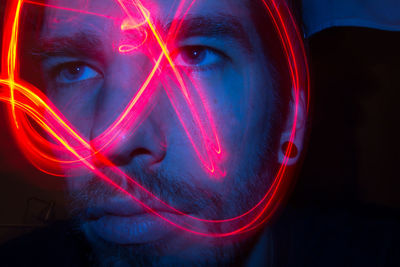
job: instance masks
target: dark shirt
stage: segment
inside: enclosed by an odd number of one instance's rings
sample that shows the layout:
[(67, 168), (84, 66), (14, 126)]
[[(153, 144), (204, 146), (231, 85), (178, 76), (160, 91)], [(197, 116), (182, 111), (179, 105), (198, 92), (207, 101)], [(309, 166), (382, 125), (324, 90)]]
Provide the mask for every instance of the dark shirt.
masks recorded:
[(400, 267), (400, 225), (397, 214), (393, 210), (376, 209), (372, 207), (341, 210), (333, 210), (329, 208), (321, 209), (316, 208), (299, 211), (292, 211), (284, 213), (274, 225), (273, 230), (276, 257), (275, 266), (301, 267), (316, 266), (331, 267), (344, 266), (381, 267), (395, 266)]
[(90, 266), (88, 255), (89, 247), (84, 238), (79, 232), (74, 229), (69, 221), (58, 221), (47, 227), (41, 228), (6, 243), (0, 247), (0, 266), (8, 267), (9, 266), (55, 266), (64, 267), (75, 266)]
[[(286, 211), (272, 224), (274, 265), (278, 267), (341, 266), (400, 266), (400, 238), (399, 221), (391, 216), (368, 216), (349, 211), (325, 212), (313, 209), (306, 211)], [(0, 266), (90, 266), (89, 252), (90, 248), (81, 234), (73, 229), (70, 222), (57, 222), (48, 227), (37, 230), (29, 234), (6, 243), (0, 249)]]

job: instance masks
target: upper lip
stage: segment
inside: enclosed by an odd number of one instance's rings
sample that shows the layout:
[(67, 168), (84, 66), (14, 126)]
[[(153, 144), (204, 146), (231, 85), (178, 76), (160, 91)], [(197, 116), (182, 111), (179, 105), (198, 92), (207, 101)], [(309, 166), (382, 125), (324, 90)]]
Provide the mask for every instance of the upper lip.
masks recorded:
[[(167, 212), (175, 214), (182, 215), (175, 210), (170, 208), (156, 199), (148, 200), (144, 201), (137, 199), (144, 204), (144, 205), (141, 204), (136, 200), (131, 197), (127, 196), (117, 196), (106, 200), (102, 203), (88, 208), (88, 214), (89, 218), (93, 219), (97, 219), (103, 216), (109, 215), (116, 216), (126, 217), (135, 216), (147, 213), (149, 213), (150, 209), (156, 212)], [(149, 209), (145, 208), (144, 206), (145, 204)]]

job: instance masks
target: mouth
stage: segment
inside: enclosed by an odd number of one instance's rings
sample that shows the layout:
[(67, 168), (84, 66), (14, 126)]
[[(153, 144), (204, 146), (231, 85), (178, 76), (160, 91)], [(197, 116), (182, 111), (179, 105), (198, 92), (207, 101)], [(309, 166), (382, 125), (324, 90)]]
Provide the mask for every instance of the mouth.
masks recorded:
[(173, 222), (179, 223), (183, 219), (183, 215), (159, 205), (148, 205), (155, 213), (150, 211), (132, 199), (113, 198), (104, 205), (89, 209), (88, 214), (89, 218), (88, 223), (89, 231), (93, 233), (104, 240), (121, 245), (151, 243), (166, 238), (176, 231), (176, 227), (167, 222), (163, 217)]
[[(175, 230), (172, 225), (156, 215), (148, 213), (144, 213), (131, 216), (126, 216), (106, 215), (88, 223), (89, 228), (98, 236), (103, 239), (110, 242), (123, 245), (132, 244), (137, 244), (150, 243), (167, 237)], [(171, 214), (162, 214), (165, 212), (160, 212), (160, 216), (171, 217)], [(172, 215), (173, 217), (178, 215)]]

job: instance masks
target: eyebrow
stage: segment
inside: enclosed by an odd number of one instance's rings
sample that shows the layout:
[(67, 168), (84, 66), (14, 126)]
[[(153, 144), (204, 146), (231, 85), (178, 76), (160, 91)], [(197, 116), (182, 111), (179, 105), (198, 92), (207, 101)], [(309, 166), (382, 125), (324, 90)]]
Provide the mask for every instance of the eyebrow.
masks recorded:
[(180, 25), (177, 33), (168, 33), (173, 35), (176, 34), (175, 38), (179, 40), (199, 36), (217, 38), (230, 38), (235, 40), (249, 52), (253, 50), (252, 44), (248, 35), (239, 19), (233, 16), (226, 14), (218, 14), (220, 15), (206, 16), (202, 16), (188, 17), (184, 19), (175, 19), (167, 24), (163, 31), (169, 31), (173, 25)]
[(102, 62), (106, 61), (103, 49), (103, 43), (102, 39), (100, 35), (92, 31), (79, 31), (70, 36), (65, 35), (52, 38), (39, 38), (36, 44), (30, 49), (30, 53), (35, 57), (44, 58), (60, 56), (75, 56), (80, 57), (95, 58)]
[[(244, 48), (249, 52), (253, 51), (252, 45), (249, 37), (240, 21), (236, 17), (224, 14), (223, 15), (207, 16), (198, 16), (188, 17), (184, 19), (175, 19), (163, 25), (160, 21), (156, 21), (157, 28), (166, 36), (171, 27), (176, 25), (180, 25), (178, 32), (174, 33), (169, 32), (169, 36), (175, 34), (175, 40), (181, 40), (194, 37), (230, 38), (235, 40)], [(69, 36), (65, 35), (52, 38), (45, 37), (38, 40), (36, 45), (32, 48), (30, 52), (34, 57), (38, 57), (42, 59), (50, 57), (63, 56), (75, 56), (80, 57), (95, 58), (101, 62), (105, 62), (105, 54), (103, 50), (104, 44), (100, 34), (90, 30), (76, 32)]]

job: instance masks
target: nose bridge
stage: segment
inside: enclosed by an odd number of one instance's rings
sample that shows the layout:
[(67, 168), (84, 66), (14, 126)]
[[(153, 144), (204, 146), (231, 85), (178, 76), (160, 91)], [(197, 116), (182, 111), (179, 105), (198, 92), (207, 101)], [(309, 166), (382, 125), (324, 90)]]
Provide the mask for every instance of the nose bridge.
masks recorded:
[[(146, 87), (143, 94), (128, 116), (133, 124), (127, 123), (123, 128), (119, 128), (118, 134), (109, 147), (104, 150), (106, 156), (113, 162), (118, 165), (128, 164), (135, 157), (145, 158), (148, 163), (161, 159), (165, 149), (165, 137), (161, 131), (160, 118), (154, 118), (160, 116), (159, 112), (153, 112), (153, 108), (161, 100), (157, 97), (162, 89), (159, 82), (154, 78)], [(100, 135), (118, 119), (138, 93), (145, 83), (154, 66), (154, 61), (143, 52), (139, 51), (129, 55), (123, 54), (116, 55), (112, 63), (110, 63), (106, 72), (105, 84), (97, 99), (96, 108), (96, 113), (91, 132), (91, 139), (95, 138)], [(102, 140), (101, 142), (93, 144), (97, 149), (109, 140)]]
[[(127, 107), (130, 102), (136, 95), (146, 79), (152, 67), (152, 62), (144, 53), (138, 53), (134, 55), (118, 55), (108, 64), (105, 76), (105, 84), (97, 98), (95, 117), (94, 124), (92, 130), (91, 137), (93, 138), (99, 135), (117, 119)], [(154, 86), (152, 84), (148, 86)]]

